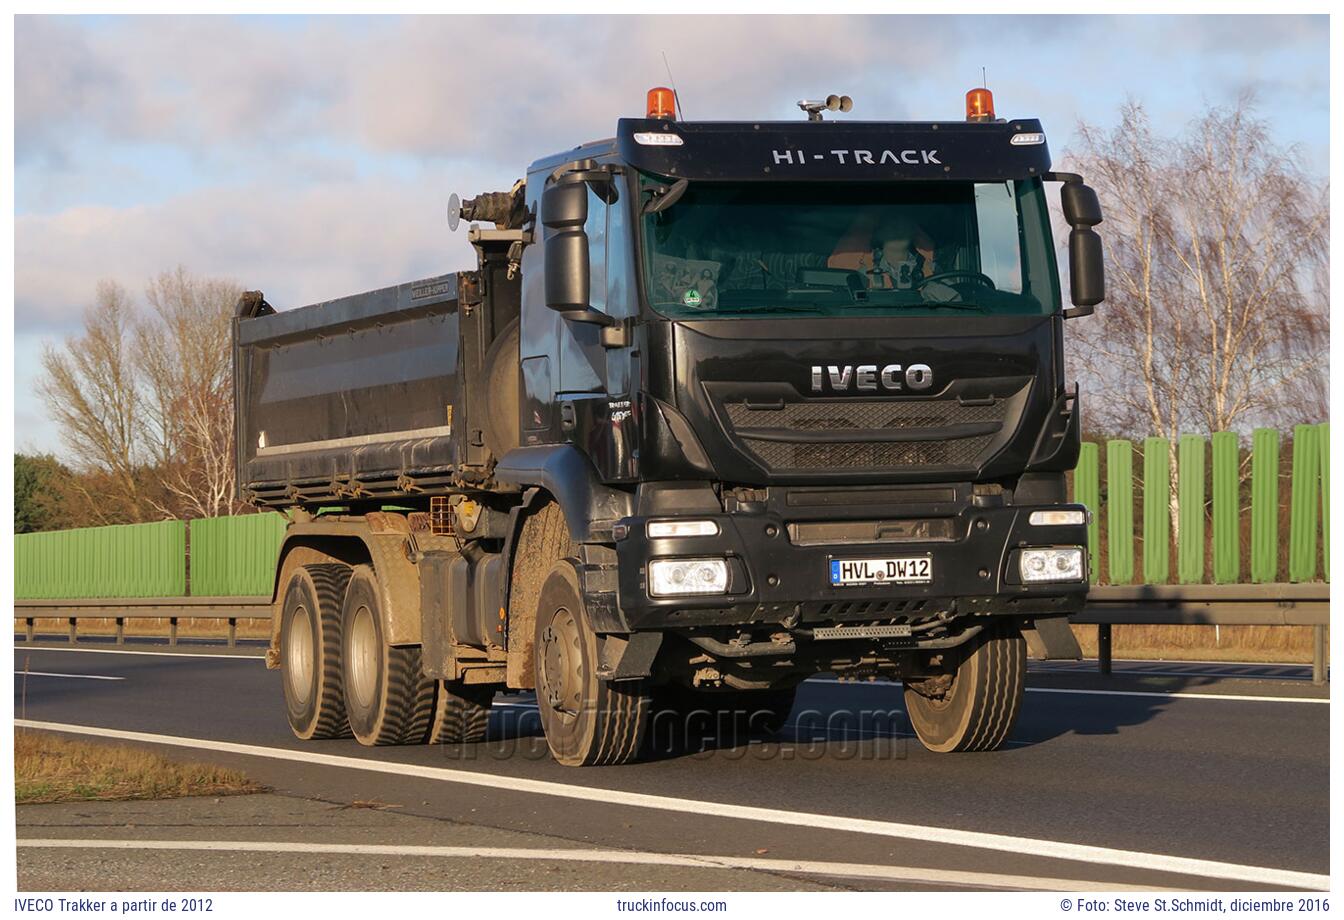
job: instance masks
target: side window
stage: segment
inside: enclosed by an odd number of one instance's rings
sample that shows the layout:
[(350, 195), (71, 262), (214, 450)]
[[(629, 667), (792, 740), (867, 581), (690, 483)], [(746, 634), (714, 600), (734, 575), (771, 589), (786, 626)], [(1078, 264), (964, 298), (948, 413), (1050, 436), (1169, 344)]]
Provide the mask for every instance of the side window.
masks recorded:
[(634, 281), (634, 253), (627, 201), (619, 199), (608, 207), (607, 242), (607, 310), (613, 316), (623, 318), (637, 313)]
[(1014, 293), (1022, 293), (1022, 268), (1017, 205), (1009, 182), (977, 183), (975, 189), (976, 223), (978, 229), (979, 271), (991, 278), (999, 290)]
[(605, 312), (607, 308), (607, 225), (609, 206), (594, 193), (590, 187), (588, 191), (588, 215), (585, 228), (589, 244), (590, 278), (590, 303), (593, 309)]

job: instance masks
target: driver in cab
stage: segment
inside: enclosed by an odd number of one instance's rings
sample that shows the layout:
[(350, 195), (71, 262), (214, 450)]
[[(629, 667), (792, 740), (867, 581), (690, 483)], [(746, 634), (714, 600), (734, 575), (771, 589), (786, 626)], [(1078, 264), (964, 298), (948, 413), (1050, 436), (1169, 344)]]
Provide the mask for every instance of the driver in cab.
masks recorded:
[(956, 290), (939, 282), (925, 283), (925, 279), (953, 268), (950, 254), (939, 252), (930, 236), (912, 219), (903, 215), (885, 217), (874, 227), (868, 252), (839, 251), (847, 246), (842, 243), (828, 260), (828, 267), (849, 269), (861, 273), (867, 288), (877, 290), (919, 290), (927, 300), (948, 301), (958, 297)]

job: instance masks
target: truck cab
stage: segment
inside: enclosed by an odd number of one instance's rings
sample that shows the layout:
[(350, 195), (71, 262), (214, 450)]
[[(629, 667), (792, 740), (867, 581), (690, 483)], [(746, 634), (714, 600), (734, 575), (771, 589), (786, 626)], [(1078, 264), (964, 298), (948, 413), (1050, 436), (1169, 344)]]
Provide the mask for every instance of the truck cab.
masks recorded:
[[(253, 498), (285, 494), (297, 510), (294, 547), (326, 545), (324, 564), (352, 567), (331, 550), (332, 527), (356, 531), (403, 513), (415, 550), (397, 578), (415, 581), (414, 638), (418, 669), (440, 700), (483, 699), (483, 689), (534, 689), (548, 743), (561, 763), (611, 763), (637, 757), (654, 714), (694, 707), (743, 709), (767, 729), (781, 724), (799, 682), (816, 673), (899, 679), (914, 732), (933, 751), (995, 749), (1006, 739), (1020, 706), (1026, 656), (1077, 657), (1066, 617), (1082, 608), (1089, 580), (1085, 508), (1067, 502), (1065, 475), (1076, 463), (1080, 440), (1079, 391), (1064, 379), (1064, 327), (1103, 300), (1099, 204), (1078, 175), (1054, 173), (1039, 121), (995, 118), (987, 90), (971, 91), (966, 122), (824, 121), (815, 102), (805, 122), (684, 122), (660, 87), (643, 118), (620, 118), (613, 137), (535, 161), (515, 189), (452, 205), (472, 226), (479, 265), (439, 294), (455, 322), (456, 368), (437, 370), (450, 421), (441, 445), (421, 444), (420, 462), (440, 451), (437, 483), (405, 445), (383, 461), (398, 487), (351, 497), (344, 522), (310, 514), (329, 495), (295, 481), (294, 455), (262, 477), (257, 456), (240, 458), (240, 482), (254, 483)], [(1059, 182), (1069, 238), (1071, 308), (1064, 308), (1046, 198)], [(285, 579), (283, 560), (277, 580), (276, 663), (284, 664)], [(385, 637), (360, 652), (343, 636), (343, 663), (387, 658)], [(240, 395), (240, 414), (266, 415), (265, 400)], [(343, 599), (332, 630), (358, 628)], [(240, 446), (256, 440), (258, 424), (240, 420)], [(241, 311), (240, 331), (263, 315), (254, 303)], [(407, 322), (426, 322), (408, 303)]]

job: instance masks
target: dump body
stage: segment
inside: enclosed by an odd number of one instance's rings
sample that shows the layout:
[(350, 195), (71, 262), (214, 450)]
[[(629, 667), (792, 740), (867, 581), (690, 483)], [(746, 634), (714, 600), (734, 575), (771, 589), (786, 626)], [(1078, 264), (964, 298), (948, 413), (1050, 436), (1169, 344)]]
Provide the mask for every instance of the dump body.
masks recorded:
[(459, 461), (454, 439), (454, 413), (459, 391), (458, 275), (447, 274), (287, 311), (238, 318), (235, 339), (239, 492), (260, 504), (297, 504), (306, 498), (339, 499), (343, 490), (351, 494), (390, 494), (415, 481), (429, 487), (447, 481)]

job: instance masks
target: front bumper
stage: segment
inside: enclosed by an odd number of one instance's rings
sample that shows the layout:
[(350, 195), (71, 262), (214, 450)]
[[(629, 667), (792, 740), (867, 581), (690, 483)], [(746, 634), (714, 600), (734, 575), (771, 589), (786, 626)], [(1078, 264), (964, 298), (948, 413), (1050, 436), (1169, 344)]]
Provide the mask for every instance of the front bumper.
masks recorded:
[[(684, 515), (695, 520), (714, 520), (718, 526), (718, 535), (650, 539), (645, 516), (622, 519), (617, 543), (617, 606), (631, 631), (707, 626), (738, 626), (779, 623), (790, 627), (834, 623), (916, 623), (941, 613), (1034, 616), (1071, 614), (1082, 609), (1088, 586), (1087, 557), (1084, 553), (1081, 582), (1023, 584), (1018, 574), (1017, 552), (1023, 547), (1086, 546), (1086, 525), (1031, 525), (1028, 519), (1033, 510), (1083, 509), (1076, 505), (965, 507), (957, 513), (937, 518), (937, 539), (855, 543), (796, 543), (786, 520), (774, 511)], [(651, 597), (648, 588), (648, 563), (651, 559), (718, 557), (727, 559), (731, 577), (726, 594), (683, 597)], [(932, 573), (929, 583), (832, 587), (829, 574), (832, 558), (849, 560), (925, 555), (931, 559)], [(872, 509), (869, 518), (891, 520), (894, 514), (886, 509)], [(662, 514), (656, 520), (676, 519)]]

